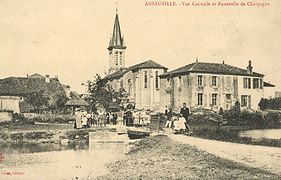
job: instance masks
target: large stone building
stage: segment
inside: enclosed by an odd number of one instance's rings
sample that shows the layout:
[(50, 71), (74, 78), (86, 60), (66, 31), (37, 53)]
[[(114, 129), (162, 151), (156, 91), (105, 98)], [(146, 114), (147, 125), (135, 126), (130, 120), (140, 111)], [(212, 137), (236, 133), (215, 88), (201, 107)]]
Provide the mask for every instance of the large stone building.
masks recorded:
[(119, 20), (118, 13), (116, 13), (112, 36), (110, 39), (108, 50), (109, 52), (109, 68), (108, 73), (104, 79), (104, 80), (108, 81), (111, 86), (115, 91), (119, 91), (121, 87), (128, 93), (129, 97), (129, 102), (134, 104), (137, 109), (149, 109), (158, 110), (160, 106), (160, 82), (159, 75), (167, 71), (167, 68), (157, 63), (152, 60), (148, 60), (138, 64), (128, 67), (126, 67), (125, 55), (126, 49), (124, 38), (121, 33), (121, 30)]
[(244, 69), (225, 64), (211, 63), (199, 62), (196, 59), (196, 62), (187, 65), (166, 73), (160, 75), (161, 109), (163, 110), (165, 106), (169, 106), (178, 111), (184, 101), (190, 108), (197, 108), (199, 107), (217, 110), (222, 107), (224, 109), (229, 109), (234, 105), (236, 101), (240, 102), (241, 106), (254, 109), (258, 109), (258, 104), (263, 95), (264, 84), (263, 79), (264, 75), (259, 73), (253, 72), (253, 68), (250, 60), (247, 68)]

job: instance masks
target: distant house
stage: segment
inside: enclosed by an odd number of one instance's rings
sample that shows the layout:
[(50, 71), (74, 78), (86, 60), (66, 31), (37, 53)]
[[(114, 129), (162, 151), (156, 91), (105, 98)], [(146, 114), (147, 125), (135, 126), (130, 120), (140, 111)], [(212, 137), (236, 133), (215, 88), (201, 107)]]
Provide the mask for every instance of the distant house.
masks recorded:
[(46, 96), (50, 97), (56, 93), (61, 92), (65, 92), (63, 87), (58, 78), (59, 77), (50, 78), (50, 76), (49, 75), (43, 76), (37, 73), (26, 77), (10, 77), (2, 79), (0, 79), (0, 100), (1, 104), (0, 109), (5, 109), (12, 110), (15, 112), (19, 112), (32, 111), (33, 107), (29, 104), (28, 104), (24, 101), (26, 96), (29, 94), (39, 92), (43, 92)]
[(161, 93), (161, 108), (164, 109), (166, 105), (170, 106), (176, 110), (178, 110), (184, 101), (189, 107), (196, 108), (206, 108), (216, 110), (220, 108), (229, 109), (234, 105), (236, 101), (239, 101), (242, 107), (257, 109), (259, 101), (263, 96), (264, 84), (263, 79), (264, 75), (259, 73), (253, 72), (253, 68), (250, 60), (247, 68), (243, 69), (226, 64), (197, 62), (190, 64), (160, 75), (161, 87), (160, 89)]
[(71, 108), (72, 113), (74, 114), (75, 109), (78, 108), (87, 108), (88, 105), (89, 107), (89, 103), (87, 102), (82, 98), (80, 96), (77, 92), (73, 91), (72, 92), (71, 90), (69, 99), (66, 103), (65, 106)]
[(19, 105), (21, 98), (17, 96), (0, 96), (0, 110), (4, 111), (8, 110), (6, 111), (13, 111), (15, 113), (20, 113), (20, 109)]
[(281, 98), (281, 91), (275, 91), (274, 93), (274, 97), (277, 98)]
[(262, 98), (268, 98), (266, 99), (274, 98), (275, 96), (276, 89), (275, 85), (271, 84), (273, 83), (267, 82), (264, 81), (264, 97)]

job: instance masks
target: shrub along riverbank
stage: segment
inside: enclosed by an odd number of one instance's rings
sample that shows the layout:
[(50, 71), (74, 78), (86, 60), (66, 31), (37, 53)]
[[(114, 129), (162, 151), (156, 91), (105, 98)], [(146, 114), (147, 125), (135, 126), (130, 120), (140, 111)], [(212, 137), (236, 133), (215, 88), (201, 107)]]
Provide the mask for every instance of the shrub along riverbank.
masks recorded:
[(109, 174), (98, 178), (99, 179), (280, 179), (280, 176), (270, 173), (260, 169), (250, 168), (240, 164), (232, 162), (198, 150), (194, 147), (177, 143), (172, 141), (166, 136), (156, 136), (147, 138), (139, 142), (131, 152), (127, 155), (125, 159), (109, 164), (108, 167), (110, 172)]
[(281, 139), (254, 139), (250, 137), (240, 137), (240, 132), (248, 130), (252, 130), (254, 128), (249, 127), (245, 127), (237, 126), (236, 127), (232, 126), (227, 127), (225, 126), (209, 126), (191, 125), (193, 132), (192, 136), (208, 139), (210, 139), (228, 142), (238, 143), (247, 144), (258, 145), (276, 147), (281, 147)]

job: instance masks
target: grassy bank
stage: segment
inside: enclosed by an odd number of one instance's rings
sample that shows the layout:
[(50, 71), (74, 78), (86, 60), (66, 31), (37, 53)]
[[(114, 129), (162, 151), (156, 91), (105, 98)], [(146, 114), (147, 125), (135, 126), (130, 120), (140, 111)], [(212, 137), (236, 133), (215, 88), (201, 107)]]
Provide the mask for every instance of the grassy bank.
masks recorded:
[(135, 147), (128, 155), (125, 159), (108, 165), (110, 174), (97, 178), (100, 179), (238, 179), (280, 179), (280, 176), (258, 169), (250, 168), (237, 163), (222, 159), (202, 151), (197, 150), (196, 148), (171, 141), (167, 136), (156, 136), (155, 137), (147, 138), (139, 142)]

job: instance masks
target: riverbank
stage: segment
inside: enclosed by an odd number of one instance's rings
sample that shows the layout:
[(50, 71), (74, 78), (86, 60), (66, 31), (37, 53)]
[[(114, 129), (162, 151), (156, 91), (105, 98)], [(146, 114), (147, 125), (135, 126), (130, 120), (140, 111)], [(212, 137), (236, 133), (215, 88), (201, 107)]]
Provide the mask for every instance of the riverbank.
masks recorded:
[(226, 142), (237, 143), (255, 145), (267, 146), (272, 147), (281, 147), (281, 139), (260, 138), (256, 138), (244, 136), (241, 136), (241, 133), (246, 131), (253, 130), (263, 130), (249, 127), (237, 126), (206, 126), (200, 125), (202, 126), (196, 125), (190, 125), (191, 128), (193, 132), (192, 136), (206, 139), (217, 140)]
[(280, 176), (270, 173), (260, 169), (250, 168), (245, 166), (228, 160), (222, 159), (203, 151), (200, 151), (194, 147), (185, 144), (181, 144), (173, 141), (166, 136), (156, 136), (139, 141), (133, 149), (128, 154), (125, 159), (109, 164), (108, 167), (110, 174), (97, 178), (100, 179), (231, 179), (235, 178), (246, 179), (280, 179)]
[(17, 124), (9, 125), (4, 125), (0, 127), (0, 143), (23, 143), (40, 144), (44, 143), (65, 144), (79, 142), (89, 142), (89, 132), (95, 131), (97, 129), (74, 129), (72, 124), (62, 124), (42, 123), (31, 124), (15, 125)]

